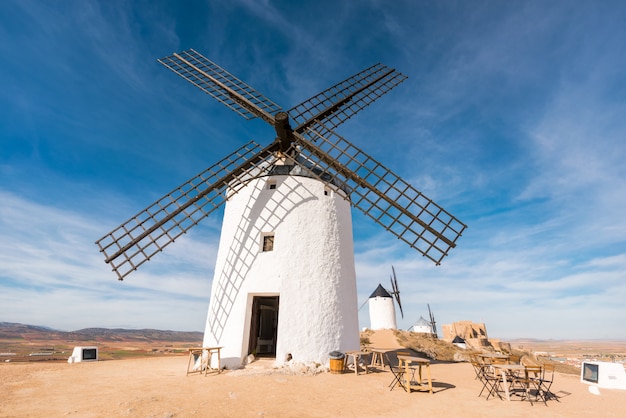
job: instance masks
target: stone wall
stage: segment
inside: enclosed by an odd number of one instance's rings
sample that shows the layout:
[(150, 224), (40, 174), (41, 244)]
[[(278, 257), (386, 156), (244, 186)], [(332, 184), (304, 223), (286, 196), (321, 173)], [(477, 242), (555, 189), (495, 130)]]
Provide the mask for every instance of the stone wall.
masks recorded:
[(459, 321), (451, 324), (446, 324), (442, 325), (442, 339), (448, 342), (452, 342), (457, 335), (466, 341), (467, 348), (472, 349), (479, 349), (492, 346), (489, 342), (485, 324), (483, 323), (474, 323), (471, 321)]

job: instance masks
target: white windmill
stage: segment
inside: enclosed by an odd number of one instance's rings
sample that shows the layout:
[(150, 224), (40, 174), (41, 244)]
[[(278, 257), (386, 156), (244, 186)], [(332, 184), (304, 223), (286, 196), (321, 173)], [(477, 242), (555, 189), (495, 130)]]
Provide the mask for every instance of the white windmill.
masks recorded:
[(274, 356), (279, 365), (289, 358), (299, 362), (326, 362), (330, 351), (359, 349), (356, 285), (350, 205), (356, 207), (396, 236), (437, 264), (447, 255), (466, 226), (403, 180), (334, 132), (335, 128), (404, 80), (406, 76), (381, 64), (374, 65), (285, 112), (277, 105), (193, 49), (158, 60), (164, 65), (247, 119), (260, 117), (274, 127), (276, 140), (265, 147), (251, 142), (174, 190), (99, 240), (97, 244), (121, 280), (220, 206), (226, 203), (204, 338), (204, 346), (222, 346), (222, 360), (226, 367), (238, 367), (250, 353)]
[(374, 330), (387, 329), (397, 329), (396, 314), (395, 310), (394, 299), (397, 304), (403, 319), (403, 310), (400, 298), (400, 292), (398, 286), (397, 279), (394, 267), (392, 265), (391, 291), (387, 290), (380, 284), (370, 296), (368, 300), (368, 304), (370, 317), (370, 329)]

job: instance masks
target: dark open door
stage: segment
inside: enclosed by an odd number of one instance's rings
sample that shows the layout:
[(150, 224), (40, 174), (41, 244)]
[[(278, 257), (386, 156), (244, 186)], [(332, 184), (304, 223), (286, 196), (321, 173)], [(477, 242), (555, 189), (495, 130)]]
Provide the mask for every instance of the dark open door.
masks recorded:
[(249, 347), (248, 351), (258, 357), (276, 357), (277, 330), (278, 318), (279, 296), (254, 296), (253, 299), (251, 319)]

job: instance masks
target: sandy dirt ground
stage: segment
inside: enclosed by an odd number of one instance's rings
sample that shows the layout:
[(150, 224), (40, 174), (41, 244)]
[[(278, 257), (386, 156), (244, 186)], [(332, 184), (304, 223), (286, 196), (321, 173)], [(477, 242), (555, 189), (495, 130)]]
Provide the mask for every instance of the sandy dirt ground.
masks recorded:
[[(63, 363), (0, 363), (0, 417), (49, 417), (66, 416), (89, 417), (186, 417), (190, 416), (225, 417), (329, 417), (333, 416), (364, 417), (452, 416), (475, 417), (525, 417), (535, 414), (542, 417), (623, 417), (626, 409), (626, 391), (600, 389), (600, 396), (589, 393), (587, 385), (580, 383), (578, 376), (558, 374), (552, 388), (561, 401), (549, 401), (547, 406), (514, 400), (509, 402), (497, 398), (488, 400), (477, 395), (482, 387), (469, 363), (433, 363), (431, 367), (434, 394), (423, 392), (408, 393), (398, 388), (390, 392), (389, 385), (393, 377), (389, 370), (373, 370), (367, 374), (336, 374), (324, 373), (313, 375), (287, 373), (284, 369), (272, 369), (270, 360), (262, 360), (251, 364), (246, 369), (206, 375), (194, 374), (186, 376), (187, 356), (172, 356), (71, 364)], [(376, 341), (375, 345), (394, 348), (389, 341)]]

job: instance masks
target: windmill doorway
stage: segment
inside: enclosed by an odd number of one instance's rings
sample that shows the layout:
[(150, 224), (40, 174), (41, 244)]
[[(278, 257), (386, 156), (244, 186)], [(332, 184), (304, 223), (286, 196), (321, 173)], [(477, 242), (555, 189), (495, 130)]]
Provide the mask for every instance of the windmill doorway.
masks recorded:
[(250, 330), (249, 349), (249, 354), (253, 354), (257, 357), (276, 357), (277, 330), (278, 320), (279, 296), (253, 296)]

